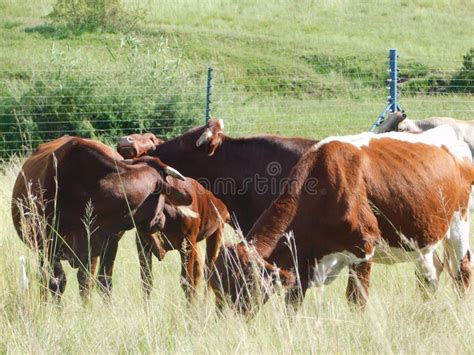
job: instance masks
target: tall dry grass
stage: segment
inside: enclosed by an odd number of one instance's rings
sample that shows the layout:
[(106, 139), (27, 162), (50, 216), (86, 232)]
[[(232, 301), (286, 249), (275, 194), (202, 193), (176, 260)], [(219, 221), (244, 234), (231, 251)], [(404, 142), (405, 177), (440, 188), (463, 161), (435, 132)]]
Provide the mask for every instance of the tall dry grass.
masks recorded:
[[(424, 302), (415, 286), (414, 271), (412, 265), (376, 266), (366, 312), (354, 312), (347, 306), (344, 295), (346, 272), (332, 285), (310, 291), (300, 311), (293, 315), (286, 314), (282, 296), (274, 295), (253, 320), (247, 320), (227, 311), (220, 317), (216, 315), (212, 297), (206, 296), (204, 290), (194, 304), (188, 304), (179, 285), (179, 258), (177, 252), (171, 253), (160, 263), (155, 262), (155, 286), (150, 304), (143, 304), (140, 287), (138, 264), (132, 232), (127, 233), (120, 245), (114, 276), (114, 289), (111, 304), (104, 304), (98, 292), (94, 292), (90, 303), (84, 306), (80, 299), (74, 270), (67, 266), (68, 285), (61, 305), (41, 304), (38, 297), (37, 260), (16, 235), (10, 218), (10, 197), (13, 183), (20, 166), (18, 161), (3, 166), (0, 178), (0, 331), (0, 352), (21, 353), (29, 352), (112, 353), (120, 352), (237, 353), (379, 352), (390, 353), (394, 352), (423, 353), (432, 352), (471, 353), (474, 336), (474, 293), (470, 293), (466, 299), (459, 300), (445, 274), (439, 292), (433, 299)], [(30, 290), (25, 294), (19, 286), (21, 268), (20, 255), (27, 255)]]

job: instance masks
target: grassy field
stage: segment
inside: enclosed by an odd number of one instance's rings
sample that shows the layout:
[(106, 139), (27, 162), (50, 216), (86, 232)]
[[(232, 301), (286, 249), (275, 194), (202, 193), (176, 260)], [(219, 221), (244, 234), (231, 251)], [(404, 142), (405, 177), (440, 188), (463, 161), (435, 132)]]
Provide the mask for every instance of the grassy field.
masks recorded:
[[(410, 79), (402, 85), (401, 103), (411, 117), (417, 118), (439, 115), (470, 119), (474, 110), (473, 94), (434, 95), (428, 91), (416, 91), (410, 84), (451, 77), (462, 66), (462, 57), (472, 46), (474, 8), (469, 1), (338, 1), (283, 0), (270, 2), (211, 0), (168, 1), (124, 1), (128, 9), (145, 9), (143, 20), (133, 34), (112, 33), (99, 31), (74, 33), (54, 24), (44, 17), (52, 10), (54, 0), (0, 0), (0, 96), (10, 101), (0, 101), (0, 106), (23, 109), (25, 122), (35, 121), (44, 115), (74, 105), (69, 118), (79, 121), (84, 112), (99, 111), (93, 120), (153, 120), (148, 128), (152, 130), (177, 117), (183, 121), (172, 128), (174, 133), (202, 120), (205, 71), (209, 64), (215, 68), (212, 114), (225, 120), (227, 133), (234, 135), (268, 132), (318, 138), (367, 130), (385, 105), (386, 53), (391, 46), (400, 51), (401, 73)], [(179, 256), (172, 252), (160, 263), (155, 262), (155, 286), (151, 304), (142, 303), (133, 231), (122, 239), (114, 275), (114, 292), (111, 304), (105, 305), (95, 291), (89, 305), (81, 305), (74, 270), (67, 266), (68, 285), (62, 306), (38, 304), (35, 257), (15, 235), (10, 216), (10, 200), (13, 183), (20, 166), (18, 160), (0, 166), (0, 353), (60, 353), (174, 352), (181, 353), (312, 353), (340, 352), (472, 353), (474, 341), (474, 291), (461, 301), (457, 298), (445, 274), (438, 295), (424, 303), (415, 287), (414, 268), (408, 264), (389, 267), (376, 265), (368, 307), (365, 312), (352, 312), (344, 301), (346, 273), (326, 289), (312, 289), (297, 315), (287, 315), (281, 297), (275, 295), (254, 319), (247, 321), (229, 312), (222, 318), (216, 317), (212, 297), (203, 296), (191, 306), (187, 304), (179, 285)], [(31, 294), (21, 294), (18, 285), (21, 255), (28, 255), (31, 283)], [(65, 92), (74, 97), (86, 95), (82, 100), (28, 101), (28, 96), (34, 94), (67, 96)], [(102, 129), (109, 136), (123, 132), (112, 127)], [(122, 116), (103, 114), (107, 110), (124, 111)], [(0, 109), (0, 125), (10, 118)], [(163, 104), (171, 98), (177, 100), (171, 108)], [(154, 77), (153, 67), (165, 68)], [(172, 111), (157, 118), (156, 113)], [(29, 141), (32, 148), (39, 142)]]
[[(0, 227), (0, 352), (19, 353), (115, 353), (119, 352), (198, 353), (318, 353), (322, 352), (387, 353), (397, 352), (420, 353), (436, 352), (459, 353), (471, 353), (474, 339), (474, 292), (470, 293), (466, 299), (460, 300), (455, 294), (448, 277), (444, 273), (439, 291), (433, 299), (424, 302), (415, 286), (414, 267), (408, 263), (390, 267), (375, 265), (368, 306), (365, 312), (355, 312), (348, 307), (344, 297), (347, 272), (343, 272), (337, 281), (328, 287), (310, 290), (300, 311), (293, 315), (286, 314), (282, 296), (274, 295), (253, 320), (246, 320), (228, 311), (221, 318), (216, 315), (212, 296), (206, 296), (205, 290), (201, 288), (199, 299), (192, 305), (188, 304), (178, 282), (180, 270), (178, 252), (172, 252), (160, 263), (155, 262), (155, 287), (150, 304), (143, 303), (140, 291), (138, 263), (133, 235), (130, 231), (121, 242), (114, 274), (114, 292), (111, 304), (105, 304), (95, 291), (90, 303), (83, 306), (79, 297), (75, 271), (66, 265), (68, 284), (61, 306), (38, 303), (39, 286), (35, 277), (36, 258), (17, 237), (10, 221), (9, 201), (13, 183), (19, 168), (18, 162), (7, 165), (0, 179), (0, 219), (2, 223)], [(26, 294), (19, 290), (20, 255), (28, 255), (31, 291)], [(225, 238), (232, 239), (232, 233), (228, 230)]]

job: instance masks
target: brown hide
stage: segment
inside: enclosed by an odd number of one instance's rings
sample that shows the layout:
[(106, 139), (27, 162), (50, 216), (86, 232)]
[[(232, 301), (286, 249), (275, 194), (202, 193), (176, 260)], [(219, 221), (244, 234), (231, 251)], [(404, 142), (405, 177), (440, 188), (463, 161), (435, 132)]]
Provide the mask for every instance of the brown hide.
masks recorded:
[[(330, 254), (349, 252), (361, 261), (352, 269), (358, 279), (355, 283), (351, 276), (348, 288), (348, 296), (351, 301), (363, 304), (367, 293), (370, 275), (371, 257), (375, 246), (383, 239), (389, 246), (410, 250), (434, 245), (446, 236), (454, 211), (466, 216), (471, 187), (474, 177), (472, 165), (455, 159), (446, 149), (419, 143), (411, 143), (386, 138), (372, 141), (360, 149), (351, 144), (333, 141), (311, 149), (302, 157), (291, 173), (291, 181), (280, 197), (275, 200), (259, 219), (246, 237), (255, 248), (258, 260), (267, 259), (259, 263), (268, 270), (269, 263), (285, 269), (295, 268), (294, 259), (282, 236), (284, 232), (290, 230), (294, 232), (301, 291), (303, 296), (313, 276), (315, 262)], [(218, 271), (211, 281), (212, 287), (220, 293), (219, 300), (228, 295), (231, 300), (245, 311), (249, 309), (248, 300), (244, 297), (239, 298), (236, 292), (250, 284), (243, 280), (250, 266), (249, 249), (242, 243), (221, 252), (216, 263)], [(470, 271), (466, 269), (460, 279), (464, 287), (470, 284)], [(310, 181), (317, 181), (315, 190), (307, 188)], [(234, 261), (225, 260), (225, 255), (233, 256)]]
[[(221, 120), (211, 119), (207, 125), (194, 128), (183, 134), (162, 144), (157, 145), (155, 149), (149, 150), (148, 154), (159, 157), (162, 161), (174, 167), (186, 176), (196, 179), (215, 195), (225, 203), (230, 212), (234, 214), (238, 223), (244, 234), (248, 232), (259, 216), (281, 192), (279, 188), (284, 178), (288, 177), (291, 170), (305, 151), (318, 141), (300, 138), (290, 138), (271, 135), (259, 135), (247, 137), (235, 138), (227, 136), (223, 132), (223, 124)], [(125, 151), (135, 144), (136, 135), (131, 135), (131, 142), (127, 142), (127, 137), (123, 137), (119, 143), (119, 151)], [(272, 184), (278, 188), (271, 188)], [(265, 181), (259, 185), (259, 181)]]
[[(201, 278), (201, 263), (197, 243), (206, 239), (206, 268), (211, 269), (219, 251), (224, 225), (229, 219), (229, 214), (223, 202), (217, 198), (194, 179), (188, 178), (183, 181), (168, 176), (167, 180), (170, 185), (181, 191), (185, 191), (192, 199), (192, 203), (186, 211), (167, 202), (164, 208), (164, 219), (160, 234), (150, 233), (138, 228), (138, 251), (140, 260), (143, 285), (145, 294), (149, 296), (153, 282), (151, 271), (151, 256), (152, 252), (160, 261), (169, 250), (179, 250), (182, 258), (182, 285), (187, 297), (192, 297)], [(118, 152), (126, 155), (132, 152), (142, 157), (150, 147), (150, 142), (158, 142), (158, 139), (153, 139), (149, 134), (135, 134), (122, 139), (125, 143), (118, 143)], [(146, 156), (135, 161), (146, 161)], [(127, 145), (133, 142), (133, 147)]]
[[(100, 142), (76, 137), (66, 136), (40, 146), (24, 164), (14, 186), (12, 200), (12, 215), (14, 225), (19, 235), (28, 245), (36, 250), (44, 252), (50, 263), (59, 263), (59, 259), (68, 259), (74, 267), (91, 265), (89, 258), (97, 257), (104, 249), (104, 243), (111, 236), (132, 228), (136, 225), (148, 230), (156, 228), (155, 224), (163, 213), (156, 206), (164, 207), (158, 200), (171, 195), (179, 197), (183, 204), (191, 204), (191, 197), (166, 183), (161, 176), (168, 167), (155, 158), (155, 168), (142, 164), (131, 166), (124, 164), (120, 155)], [(88, 218), (91, 235), (87, 235), (85, 224)], [(90, 204), (89, 218), (86, 211)]]

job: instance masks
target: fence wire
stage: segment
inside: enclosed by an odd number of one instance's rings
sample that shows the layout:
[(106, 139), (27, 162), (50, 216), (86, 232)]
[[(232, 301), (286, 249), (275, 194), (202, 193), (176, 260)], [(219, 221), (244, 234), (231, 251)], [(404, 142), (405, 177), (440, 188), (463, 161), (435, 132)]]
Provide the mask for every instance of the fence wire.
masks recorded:
[[(204, 122), (206, 99), (206, 70), (177, 82), (168, 78), (135, 78), (115, 76), (111, 71), (88, 73), (94, 79), (82, 80), (79, 75), (85, 71), (74, 71), (68, 76), (51, 76), (52, 70), (30, 72), (25, 69), (19, 69), (9, 77), (7, 72), (1, 71), (0, 90), (0, 157), (7, 158), (14, 154), (24, 154), (36, 148), (40, 143), (68, 134), (101, 139), (111, 143), (126, 134), (149, 131), (167, 139)], [(224, 118), (227, 133), (234, 136), (264, 133), (320, 138), (337, 134), (350, 134), (368, 130), (386, 104), (388, 73), (381, 60), (375, 60), (377, 70), (341, 68), (331, 64), (315, 65), (311, 73), (279, 74), (275, 68), (261, 68), (245, 75), (227, 74), (215, 65), (212, 86), (211, 117)], [(404, 68), (403, 58), (399, 60), (399, 102), (411, 118), (418, 119), (434, 116), (443, 116), (472, 120), (474, 109), (473, 70), (458, 63), (443, 62), (444, 65), (461, 69), (429, 69)]]

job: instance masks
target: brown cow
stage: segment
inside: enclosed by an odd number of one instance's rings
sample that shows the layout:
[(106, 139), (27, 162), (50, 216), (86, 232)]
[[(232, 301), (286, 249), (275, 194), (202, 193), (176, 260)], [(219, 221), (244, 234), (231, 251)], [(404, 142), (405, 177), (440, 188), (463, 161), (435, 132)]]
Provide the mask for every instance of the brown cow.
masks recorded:
[(163, 164), (159, 159), (155, 158), (147, 164), (127, 165), (122, 162), (122, 157), (110, 148), (97, 141), (68, 136), (41, 145), (24, 164), (14, 186), (12, 201), (12, 215), (14, 225), (21, 239), (38, 253), (41, 259), (43, 283), (47, 283), (48, 272), (44, 264), (47, 260), (52, 267), (52, 276), (49, 281), (49, 288), (58, 299), (64, 291), (66, 284), (66, 279), (60, 260), (67, 259), (73, 267), (79, 268), (77, 276), (81, 295), (86, 296), (91, 288), (91, 277), (96, 267), (97, 257), (101, 255), (101, 264), (99, 270), (99, 281), (108, 295), (111, 289), (111, 277), (119, 236), (121, 232), (132, 228), (136, 225), (145, 230), (156, 230), (163, 222), (162, 211), (165, 195), (168, 202), (177, 205), (190, 205), (192, 200), (189, 194), (163, 180), (162, 173), (184, 178), (177, 171)]
[[(415, 261), (419, 283), (433, 292), (437, 287), (441, 265), (437, 265), (434, 253), (436, 246), (444, 240), (451, 271), (460, 290), (469, 288), (471, 283), (468, 204), (471, 186), (474, 180), (474, 169), (470, 161), (470, 152), (466, 143), (457, 141), (454, 131), (449, 127), (445, 126), (417, 135), (395, 132), (378, 135), (367, 133), (349, 137), (332, 137), (324, 140), (309, 150), (294, 168), (285, 190), (262, 215), (247, 236), (257, 255), (258, 263), (272, 273), (277, 271), (283, 282), (289, 285), (294, 281), (287, 272), (277, 269), (273, 264), (288, 270), (296, 265), (300, 293), (291, 292), (288, 299), (297, 303), (303, 297), (310, 284), (322, 285), (332, 282), (344, 266), (349, 266), (350, 272), (347, 295), (351, 302), (361, 305), (365, 304), (368, 291), (372, 262), (390, 263), (410, 259)], [(227, 295), (240, 310), (248, 311), (251, 305), (246, 287), (250, 288), (250, 296), (257, 289), (251, 281), (251, 254), (245, 243), (222, 250), (215, 265), (218, 271), (211, 280), (211, 285), (217, 292), (220, 303)], [(294, 250), (290, 251), (281, 235), (290, 230), (294, 232)], [(390, 253), (379, 244), (389, 245)]]
[[(166, 221), (159, 233), (148, 233), (139, 229), (137, 231), (137, 247), (140, 263), (142, 283), (145, 295), (149, 297), (153, 283), (151, 254), (153, 254), (161, 261), (165, 254), (168, 250), (179, 250), (182, 262), (181, 273), (181, 284), (188, 299), (192, 298), (201, 279), (202, 264), (197, 243), (206, 239), (206, 270), (212, 270), (220, 248), (224, 224), (229, 221), (229, 214), (224, 204), (194, 179), (188, 178), (184, 181), (173, 178), (168, 178), (168, 182), (173, 186), (187, 192), (192, 197), (193, 202), (189, 209), (190, 213), (184, 214), (172, 204), (165, 204), (164, 213)], [(119, 144), (117, 148), (124, 157), (140, 157), (144, 155), (151, 149), (165, 142), (151, 133), (134, 134), (125, 138), (128, 143), (133, 142), (132, 146), (123, 147)], [(134, 161), (143, 161), (149, 158), (137, 159)]]
[(318, 141), (300, 138), (289, 138), (272, 135), (259, 135), (248, 137), (234, 138), (227, 136), (223, 133), (224, 124), (222, 120), (211, 119), (207, 125), (196, 127), (181, 135), (162, 144), (153, 146), (152, 142), (149, 138), (144, 140), (136, 135), (124, 137), (118, 142), (118, 149), (125, 154), (131, 154), (143, 151), (144, 143), (150, 142), (148, 154), (158, 157), (164, 162), (176, 168), (186, 176), (196, 179), (215, 195), (224, 202), (229, 210), (235, 217), (244, 234), (248, 232), (259, 216), (281, 192), (280, 186), (304, 152)]
[[(161, 261), (166, 252), (172, 250), (179, 250), (181, 258), (181, 284), (187, 298), (191, 300), (202, 277), (202, 264), (199, 249), (198, 242), (206, 239), (206, 270), (212, 270), (220, 248), (225, 223), (229, 221), (229, 214), (224, 204), (194, 179), (188, 178), (183, 181), (169, 177), (167, 180), (170, 185), (190, 195), (193, 202), (188, 208), (188, 213), (185, 213), (171, 203), (165, 203), (164, 212), (165, 219), (164, 224), (159, 233), (150, 233), (137, 226), (137, 249), (139, 257), (142, 282), (145, 296), (149, 296), (153, 285), (151, 257), (153, 253)], [(156, 158), (144, 157), (136, 160), (151, 159)]]

